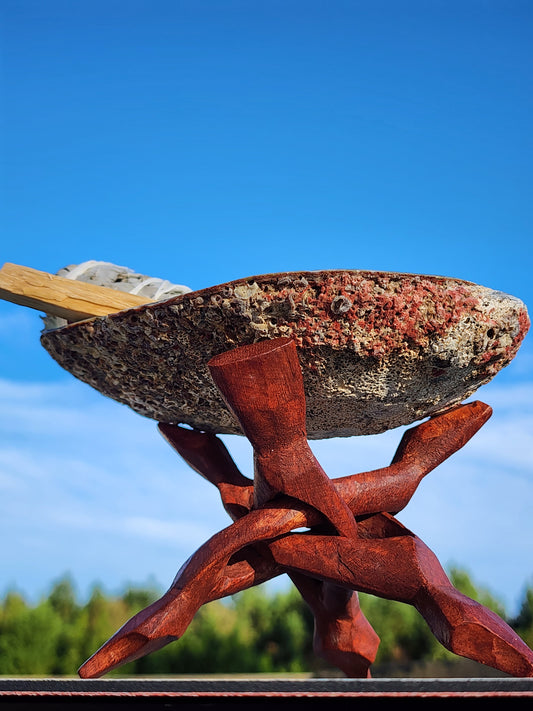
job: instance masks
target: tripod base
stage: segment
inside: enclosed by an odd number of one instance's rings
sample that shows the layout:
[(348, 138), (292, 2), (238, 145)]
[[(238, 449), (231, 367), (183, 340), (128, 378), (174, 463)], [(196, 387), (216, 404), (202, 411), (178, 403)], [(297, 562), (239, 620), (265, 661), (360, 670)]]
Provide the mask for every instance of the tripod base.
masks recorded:
[(254, 481), (242, 476), (221, 441), (215, 435), (160, 423), (161, 433), (191, 467), (219, 488), (223, 505), (235, 522), (205, 543), (180, 570), (165, 596), (132, 618), (79, 669), (80, 677), (93, 678), (160, 648), (182, 636), (197, 610), (206, 602), (235, 593), (286, 572), (312, 610), (315, 618), (314, 651), (351, 678), (367, 678), (380, 640), (360, 610), (357, 591), (412, 604), (425, 619), (436, 638), (453, 652), (516, 677), (533, 677), (533, 652), (499, 616), (454, 589), (433, 552), (394, 517), (407, 504), (423, 477), (465, 444), (490, 416), (491, 408), (480, 402), (461, 405), (406, 431), (390, 466), (330, 481), (310, 451), (305, 434), (305, 399), (294, 341), (277, 338), (236, 349), (210, 361), (212, 377), (254, 448)]

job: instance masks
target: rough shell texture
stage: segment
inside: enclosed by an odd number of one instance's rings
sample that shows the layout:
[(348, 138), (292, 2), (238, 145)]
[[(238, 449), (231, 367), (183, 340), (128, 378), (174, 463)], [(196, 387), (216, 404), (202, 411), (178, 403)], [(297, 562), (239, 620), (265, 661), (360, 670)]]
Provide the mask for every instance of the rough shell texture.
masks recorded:
[(321, 271), (262, 275), (212, 287), (109, 316), (91, 319), (41, 334), (42, 345), (61, 366), (102, 393), (157, 421), (188, 424), (195, 428), (220, 433), (241, 433), (213, 383), (206, 365), (212, 355), (262, 339), (289, 336), (295, 338), (302, 367), (306, 392), (308, 437), (312, 439), (376, 433), (413, 422), (462, 402), (512, 360), (530, 325), (525, 304), (512, 296), (464, 281), (445, 277), (362, 271)]

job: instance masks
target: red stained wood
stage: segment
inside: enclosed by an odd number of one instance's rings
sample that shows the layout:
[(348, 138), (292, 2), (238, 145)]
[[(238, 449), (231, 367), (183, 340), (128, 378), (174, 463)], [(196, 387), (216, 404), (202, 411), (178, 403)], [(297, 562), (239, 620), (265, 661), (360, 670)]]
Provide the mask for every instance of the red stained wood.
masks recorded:
[[(160, 423), (163, 436), (196, 471), (216, 486), (233, 523), (206, 542), (182, 568), (163, 597), (132, 618), (79, 669), (80, 677), (96, 677), (180, 638), (200, 606), (211, 600), (228, 595), (287, 572), (315, 615), (315, 651), (350, 677), (368, 677), (380, 641), (359, 607), (357, 590), (414, 605), (426, 620), (437, 639), (451, 651), (517, 677), (533, 676), (533, 653), (499, 616), (455, 590), (435, 556), (416, 535), (407, 529), (393, 516), (407, 504), (424, 476), (464, 445), (491, 415), (491, 408), (480, 402), (461, 405), (405, 432), (390, 466), (330, 481), (308, 446), (305, 429), (305, 396), (294, 342), (287, 339), (273, 339), (222, 354), (208, 363), (213, 379), (254, 448), (254, 481), (242, 476), (221, 441), (214, 435)], [(307, 533), (294, 531), (308, 526)]]
[(213, 358), (208, 365), (214, 381), (253, 447), (254, 453), (254, 504), (257, 508), (281, 492), (318, 508), (342, 535), (355, 535), (356, 523), (347, 505), (337, 494), (330, 480), (315, 458), (307, 442), (305, 397), (303, 380), (294, 341), (282, 338), (241, 347)]

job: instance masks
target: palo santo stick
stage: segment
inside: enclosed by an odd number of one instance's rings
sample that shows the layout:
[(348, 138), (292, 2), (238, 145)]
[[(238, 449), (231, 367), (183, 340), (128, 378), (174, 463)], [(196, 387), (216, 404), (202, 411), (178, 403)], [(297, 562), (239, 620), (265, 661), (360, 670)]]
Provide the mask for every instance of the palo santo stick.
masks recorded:
[(96, 316), (101, 316), (142, 305), (154, 301), (145, 297), (54, 275), (26, 267), (9, 263), (5, 263), (0, 271), (0, 298), (16, 304), (25, 306), (65, 319), (69, 322), (73, 322)]

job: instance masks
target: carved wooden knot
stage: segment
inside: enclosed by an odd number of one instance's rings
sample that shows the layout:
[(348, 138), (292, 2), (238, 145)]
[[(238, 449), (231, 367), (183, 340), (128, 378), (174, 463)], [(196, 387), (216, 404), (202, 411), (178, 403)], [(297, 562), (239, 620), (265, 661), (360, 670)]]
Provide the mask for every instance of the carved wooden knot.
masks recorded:
[(435, 556), (420, 539), (394, 517), (407, 504), (423, 477), (466, 443), (491, 415), (491, 407), (479, 402), (460, 405), (406, 431), (389, 467), (330, 480), (318, 462), (307, 443), (304, 384), (294, 341), (282, 337), (243, 346), (211, 358), (208, 365), (215, 384), (252, 445), (254, 457), (254, 481), (240, 473), (226, 448), (216, 435), (161, 422), (160, 432), (191, 467), (219, 488), (224, 507), (234, 522), (207, 541), (182, 567), (168, 591), (160, 599), (133, 617), (78, 670), (81, 677), (98, 677), (119, 666), (147, 654), (182, 636), (197, 610), (208, 601), (230, 595), (286, 572), (315, 614), (314, 651), (350, 677), (368, 677), (380, 640), (360, 610), (357, 590), (415, 605), (439, 641), (451, 651), (515, 676), (533, 676), (533, 653), (506, 623), (487, 608), (461, 594), (452, 585)]

